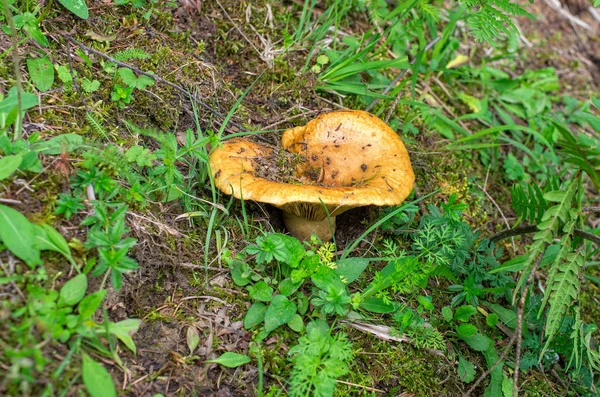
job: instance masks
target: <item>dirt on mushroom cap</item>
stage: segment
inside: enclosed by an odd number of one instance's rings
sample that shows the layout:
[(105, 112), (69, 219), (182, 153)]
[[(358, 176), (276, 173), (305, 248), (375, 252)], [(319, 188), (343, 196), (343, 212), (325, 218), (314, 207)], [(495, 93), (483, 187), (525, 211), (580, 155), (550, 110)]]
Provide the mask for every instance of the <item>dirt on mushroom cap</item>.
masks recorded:
[[(411, 193), (414, 182), (414, 175), (406, 149), (399, 137), (385, 122), (367, 112), (347, 110), (323, 114), (305, 125), (285, 131), (282, 137), (282, 148), (288, 152), (301, 155), (304, 160), (296, 165), (296, 179), (304, 185), (272, 181), (257, 175), (257, 158), (274, 158), (273, 148), (243, 139), (230, 140), (213, 152), (210, 159), (217, 186), (223, 191), (236, 197), (272, 204), (295, 213), (300, 204), (324, 204), (336, 214), (357, 206), (370, 205), (398, 205)], [(320, 170), (315, 184), (315, 170)]]

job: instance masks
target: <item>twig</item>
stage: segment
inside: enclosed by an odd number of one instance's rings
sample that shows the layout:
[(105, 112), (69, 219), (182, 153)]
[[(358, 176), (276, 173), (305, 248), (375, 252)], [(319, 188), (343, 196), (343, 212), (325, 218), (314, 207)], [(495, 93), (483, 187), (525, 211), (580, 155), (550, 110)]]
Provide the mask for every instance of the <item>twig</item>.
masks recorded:
[(471, 387), (466, 393), (464, 393), (462, 397), (468, 397), (483, 380), (503, 361), (516, 339), (516, 334), (513, 334), (510, 340), (508, 345), (506, 346), (504, 350), (495, 363), (484, 372)]
[(344, 381), (340, 380), (336, 380), (337, 383), (339, 383), (350, 386), (357, 387), (361, 388), (368, 391), (380, 393), (385, 393), (385, 391), (378, 389), (362, 385)]
[[(66, 33), (60, 33), (65, 39), (78, 46), (84, 50), (97, 55), (119, 66), (127, 68), (139, 74), (141, 74), (151, 78), (158, 82), (165, 84), (179, 91), (195, 101), (206, 110), (225, 120), (226, 116), (221, 113), (204, 102), (195, 95), (182, 87), (158, 76), (144, 71), (126, 63), (117, 60), (103, 53), (81, 43)], [(238, 124), (229, 120), (229, 124), (239, 130), (244, 129)], [(225, 128), (228, 132), (232, 133), (236, 131)]]
[[(477, 187), (479, 187), (497, 209), (499, 212), (507, 228), (510, 228), (510, 225), (502, 210), (495, 200), (493, 198), (486, 190), (486, 189), (479, 185), (480, 184), (475, 183)], [(512, 239), (512, 246), (514, 251), (516, 251), (516, 249), (514, 239)]]
[(518, 381), (520, 368), (521, 348), (522, 337), (523, 315), (525, 304), (527, 294), (535, 273), (540, 263), (544, 253), (540, 253), (529, 275), (523, 292), (520, 298), (517, 313), (516, 354), (513, 378), (513, 389), (512, 396), (517, 397), (518, 393)]
[[(494, 242), (510, 237), (526, 234), (537, 232), (537, 225), (529, 225), (506, 230), (496, 234), (491, 237), (489, 241)], [(574, 234), (579, 237), (586, 239), (593, 242), (598, 245), (600, 245), (600, 236), (595, 235), (589, 232), (579, 229), (574, 229)]]
[(17, 205), (22, 205), (23, 203), (23, 202), (18, 200), (8, 199), (0, 198), (0, 203), (10, 204)]

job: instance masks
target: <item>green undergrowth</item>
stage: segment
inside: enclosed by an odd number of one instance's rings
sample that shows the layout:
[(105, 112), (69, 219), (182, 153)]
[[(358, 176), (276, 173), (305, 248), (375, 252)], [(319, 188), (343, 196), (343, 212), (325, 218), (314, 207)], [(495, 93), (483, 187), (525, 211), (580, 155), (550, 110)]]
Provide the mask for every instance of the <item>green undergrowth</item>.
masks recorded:
[[(120, 1), (92, 8), (82, 0), (39, 3), (4, 0), (0, 25), (20, 49), (18, 54), (7, 46), (1, 56), (0, 135), (0, 369), (8, 375), (0, 381), (1, 395), (207, 395), (214, 392), (264, 396), (401, 395), (462, 395), (481, 380), (471, 395), (499, 397), (514, 396), (513, 379), (519, 362), (518, 392), (525, 395), (595, 395), (600, 361), (597, 345), (598, 254), (597, 194), (600, 187), (599, 100), (584, 87), (565, 88), (555, 69), (540, 66), (557, 54), (536, 52), (537, 62), (527, 66), (528, 54), (520, 49), (513, 16), (530, 17), (526, 8), (507, 1), (441, 3), (410, 0), (403, 2), (334, 0), (291, 3), (208, 1), (186, 10), (176, 3), (150, 0)], [(339, 231), (334, 242), (300, 241), (286, 234), (277, 210), (226, 196), (216, 189), (208, 161), (211, 151), (234, 134), (261, 133), (268, 142), (278, 142), (280, 131), (338, 107), (368, 110), (388, 122), (407, 144), (418, 187), (402, 206), (370, 210), (357, 235)], [(179, 86), (185, 93), (153, 77), (159, 77)], [(511, 227), (513, 235), (496, 233)]]

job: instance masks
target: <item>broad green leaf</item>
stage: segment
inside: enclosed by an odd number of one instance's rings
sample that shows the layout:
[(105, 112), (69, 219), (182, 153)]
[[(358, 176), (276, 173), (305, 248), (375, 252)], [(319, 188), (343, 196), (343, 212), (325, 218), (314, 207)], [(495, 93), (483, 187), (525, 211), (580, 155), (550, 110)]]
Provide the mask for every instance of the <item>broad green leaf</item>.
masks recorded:
[(457, 334), (462, 337), (469, 337), (474, 335), (478, 332), (476, 327), (471, 324), (467, 323), (465, 324), (461, 324), (456, 327)]
[(280, 282), (280, 283), (278, 288), (280, 293), (283, 295), (288, 297), (298, 290), (298, 289), (302, 284), (302, 282), (293, 282), (291, 279), (287, 278)]
[(89, 11), (87, 6), (85, 0), (58, 0), (65, 8), (80, 18), (84, 19), (88, 19), (89, 15)]
[(92, 359), (85, 353), (83, 353), (82, 377), (85, 386), (91, 397), (116, 397), (117, 395), (112, 378), (106, 368)]
[(499, 319), (498, 315), (495, 313), (490, 313), (486, 318), (486, 322), (490, 327), (494, 327), (496, 326)]
[[(18, 107), (18, 100), (17, 89), (18, 88), (14, 87), (9, 90), (8, 96), (0, 102), (0, 113), (10, 113)], [(27, 92), (22, 92), (21, 99), (22, 111), (29, 109), (38, 105), (39, 101), (38, 96)]]
[(369, 264), (369, 260), (364, 258), (345, 258), (347, 259), (342, 259), (336, 262), (337, 267), (335, 271), (340, 277), (344, 283), (348, 284), (356, 280), (362, 273)]
[(465, 359), (461, 356), (459, 356), (458, 373), (461, 380), (466, 383), (471, 383), (474, 379), (475, 373), (475, 367), (473, 363)]
[(84, 274), (79, 274), (66, 282), (63, 286), (60, 291), (59, 300), (59, 304), (67, 306), (73, 306), (81, 301), (85, 295), (88, 286), (87, 281), (87, 276)]
[(504, 375), (502, 383), (502, 392), (504, 397), (512, 397), (513, 395), (513, 379), (510, 379)]
[(246, 265), (242, 261), (235, 260), (229, 264), (230, 268), (230, 272), (233, 280), (236, 285), (241, 286), (245, 286), (250, 283), (250, 275), (245, 272)]
[(561, 202), (565, 199), (566, 193), (565, 191), (561, 190), (556, 190), (554, 191), (550, 191), (544, 194), (543, 197), (545, 200), (553, 202)]
[(487, 304), (492, 311), (497, 315), (502, 323), (507, 326), (513, 329), (516, 329), (517, 321), (517, 315), (515, 311), (511, 309), (506, 308), (500, 305), (491, 303), (492, 304)]
[(288, 323), (296, 313), (296, 305), (286, 297), (282, 295), (276, 295), (272, 300), (265, 313), (265, 331), (270, 332), (282, 325)]
[(36, 233), (36, 241), (37, 247), (41, 250), (49, 250), (61, 253), (64, 256), (71, 261), (74, 262), (69, 245), (62, 235), (51, 226), (46, 224), (35, 225)]
[(26, 262), (30, 266), (34, 266), (42, 263), (40, 256), (40, 250), (37, 248), (35, 238), (36, 234), (34, 226), (26, 217), (19, 212), (9, 207), (0, 204), (0, 239), (11, 252), (19, 258)]
[(469, 318), (477, 312), (476, 308), (470, 305), (464, 305), (459, 307), (458, 307), (455, 312), (454, 318), (455, 320), (465, 322), (469, 320)]
[(264, 320), (267, 307), (264, 303), (260, 302), (254, 302), (248, 310), (244, 319), (244, 328), (249, 329), (263, 322)]
[(345, 288), (345, 284), (340, 280), (340, 276), (332, 269), (326, 266), (320, 266), (317, 270), (311, 277), (312, 282), (320, 289), (327, 290), (330, 285), (338, 289)]
[(259, 282), (253, 285), (247, 287), (250, 296), (253, 300), (267, 302), (271, 301), (273, 294), (273, 290), (267, 283), (263, 281), (259, 281)]
[(306, 252), (302, 243), (295, 238), (285, 235), (281, 234), (277, 234), (283, 242), (285, 249), (286, 262), (289, 266), (293, 268), (297, 268), (302, 260), (306, 256)]
[(0, 181), (7, 178), (13, 174), (17, 170), (21, 164), (23, 159), (23, 154), (17, 154), (15, 155), (10, 155), (0, 158)]
[(52, 86), (54, 82), (54, 69), (52, 64), (46, 55), (42, 57), (33, 59), (27, 59), (27, 66), (30, 77), (33, 82), (38, 90), (44, 92), (49, 90)]
[(32, 145), (32, 149), (40, 153), (44, 154), (57, 155), (65, 152), (67, 153), (72, 152), (83, 145), (83, 140), (82, 136), (75, 134), (63, 134), (55, 137), (47, 141), (39, 141)]
[(78, 310), (81, 321), (85, 321), (91, 318), (95, 313), (102, 303), (107, 291), (106, 289), (102, 289), (91, 294), (82, 299), (78, 306)]
[[(122, 342), (136, 355), (136, 347), (130, 335), (132, 333), (136, 332), (141, 324), (141, 320), (137, 319), (128, 319), (115, 323), (108, 323), (108, 332), (116, 336)], [(107, 328), (103, 325), (99, 325), (98, 333)]]
[(236, 353), (230, 352), (226, 352), (216, 359), (210, 360), (206, 360), (205, 363), (216, 363), (229, 368), (235, 368), (248, 363), (252, 360), (248, 356)]
[(447, 322), (448, 322), (452, 321), (453, 317), (453, 312), (451, 307), (449, 306), (444, 306), (442, 309), (442, 315)]
[(293, 331), (300, 333), (305, 330), (304, 329), (304, 324), (302, 318), (299, 314), (295, 314), (292, 318), (287, 324)]
[(468, 337), (462, 337), (463, 340), (473, 349), (477, 351), (484, 351), (493, 346), (493, 344), (490, 338), (484, 335), (478, 333)]
[(380, 298), (375, 297), (371, 297), (364, 300), (360, 303), (359, 307), (364, 310), (375, 313), (392, 313), (395, 309), (393, 305), (385, 302)]
[(188, 348), (190, 352), (192, 355), (198, 346), (200, 341), (200, 337), (197, 328), (190, 325), (187, 329), (186, 337)]

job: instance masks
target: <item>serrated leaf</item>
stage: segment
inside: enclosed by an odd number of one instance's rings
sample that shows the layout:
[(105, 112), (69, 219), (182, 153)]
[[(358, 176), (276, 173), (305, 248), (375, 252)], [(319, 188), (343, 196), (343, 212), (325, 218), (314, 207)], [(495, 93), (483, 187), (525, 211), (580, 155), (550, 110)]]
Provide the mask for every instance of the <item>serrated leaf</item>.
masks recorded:
[(191, 326), (187, 328), (186, 337), (188, 348), (192, 355), (198, 346), (200, 341), (200, 336), (197, 329), (195, 327)]
[(447, 322), (450, 322), (453, 318), (453, 312), (451, 307), (449, 306), (444, 306), (442, 309), (442, 315)]
[(252, 360), (248, 356), (236, 353), (230, 352), (226, 352), (216, 359), (210, 360), (206, 360), (205, 363), (215, 363), (219, 364), (228, 368), (235, 368), (248, 363)]
[(495, 313), (490, 313), (486, 318), (486, 322), (490, 327), (494, 327), (496, 326), (499, 319), (498, 315)]
[(19, 212), (9, 207), (0, 204), (0, 239), (8, 249), (10, 251), (19, 258), (26, 262), (30, 266), (34, 266), (42, 263), (40, 256), (40, 251), (37, 247), (35, 241), (36, 232), (33, 224), (23, 215)]
[(65, 8), (80, 18), (84, 19), (88, 19), (89, 15), (89, 11), (87, 6), (85, 0), (58, 0)]
[(83, 353), (82, 378), (86, 388), (91, 397), (115, 397), (117, 396), (113, 380), (106, 368), (92, 359), (85, 353)]
[(23, 159), (23, 154), (17, 154), (15, 155), (10, 155), (0, 158), (0, 181), (7, 178), (13, 174), (17, 170), (21, 164)]
[(27, 59), (27, 66), (30, 77), (33, 82), (38, 90), (44, 92), (49, 90), (52, 86), (54, 82), (54, 68), (52, 64), (47, 56), (42, 57), (33, 59)]
[(84, 274), (79, 274), (66, 282), (63, 286), (60, 291), (59, 298), (59, 305), (73, 306), (81, 301), (85, 295), (87, 288), (87, 276)]
[(477, 333), (477, 334), (467, 337), (462, 338), (471, 348), (477, 351), (484, 351), (488, 349), (492, 345), (493, 345), (490, 338), (484, 335)]
[(296, 313), (296, 305), (286, 297), (282, 295), (276, 295), (272, 300), (265, 313), (265, 331), (270, 332), (282, 325), (290, 321)]
[(154, 79), (151, 78), (145, 75), (141, 75), (137, 78), (134, 73), (131, 69), (125, 68), (120, 68), (118, 72), (121, 78), (126, 85), (132, 88), (145, 89), (145, 88), (154, 84)]
[(471, 316), (478, 312), (477, 311), (476, 308), (471, 305), (464, 305), (459, 307), (458, 307), (455, 312), (454, 319), (458, 321), (467, 322)]
[(475, 373), (475, 367), (473, 363), (465, 359), (461, 356), (459, 356), (458, 373), (461, 380), (466, 383), (471, 383), (474, 379)]
[(81, 85), (84, 91), (88, 93), (91, 93), (97, 91), (100, 86), (100, 82), (97, 80), (90, 80), (86, 78), (84, 78)]
[(264, 320), (267, 307), (264, 303), (260, 302), (254, 302), (250, 307), (244, 318), (244, 328), (249, 329), (263, 322)]

